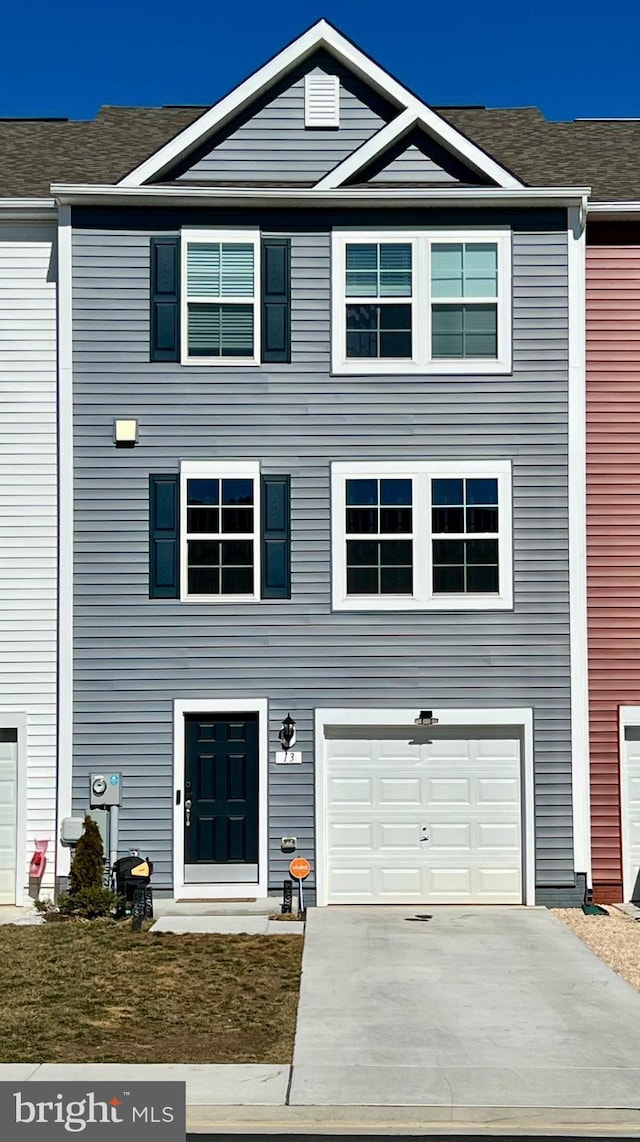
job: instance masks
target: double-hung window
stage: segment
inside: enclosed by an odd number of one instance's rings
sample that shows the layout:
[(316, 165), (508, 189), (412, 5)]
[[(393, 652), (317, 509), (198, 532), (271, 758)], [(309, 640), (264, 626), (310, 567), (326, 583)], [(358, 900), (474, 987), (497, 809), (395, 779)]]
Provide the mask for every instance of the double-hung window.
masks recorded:
[(260, 486), (258, 465), (253, 463), (231, 462), (224, 464), (190, 462), (182, 465), (181, 473), (182, 493), (181, 579), (183, 598), (230, 601), (258, 599), (260, 594), (259, 540), (260, 532)]
[(260, 244), (257, 230), (211, 231), (182, 229), (182, 363), (254, 364), (259, 361), (260, 329), (259, 283), (260, 279)]
[(338, 610), (505, 609), (512, 606), (511, 467), (506, 461), (412, 462), (409, 466), (380, 462), (337, 462), (332, 465), (333, 606)]
[(460, 373), (468, 375), (509, 372), (511, 365), (511, 242), (509, 230), (491, 231), (480, 228), (474, 231), (428, 230), (371, 232), (334, 230), (333, 235), (333, 368), (335, 373), (426, 374)]

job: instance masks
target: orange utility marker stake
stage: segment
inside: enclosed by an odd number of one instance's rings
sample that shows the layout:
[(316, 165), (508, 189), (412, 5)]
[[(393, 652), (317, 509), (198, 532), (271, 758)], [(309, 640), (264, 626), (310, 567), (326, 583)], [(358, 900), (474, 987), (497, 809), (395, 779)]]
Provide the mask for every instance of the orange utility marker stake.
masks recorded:
[(310, 863), (306, 858), (300, 857), (296, 857), (290, 862), (289, 871), (292, 878), (298, 880), (299, 902), (299, 909), (300, 913), (304, 912), (303, 887), (303, 880), (309, 876), (311, 869)]

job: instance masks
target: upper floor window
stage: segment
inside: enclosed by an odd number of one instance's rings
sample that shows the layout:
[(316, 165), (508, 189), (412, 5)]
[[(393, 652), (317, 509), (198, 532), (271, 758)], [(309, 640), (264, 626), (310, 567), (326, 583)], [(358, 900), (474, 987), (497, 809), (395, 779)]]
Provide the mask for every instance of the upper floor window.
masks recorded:
[(333, 231), (333, 369), (339, 373), (463, 373), (468, 374), (509, 372), (511, 365), (511, 285), (509, 232), (395, 231), (381, 232)]
[(257, 599), (260, 593), (259, 541), (260, 531), (259, 466), (251, 462), (186, 462), (182, 467), (182, 537), (181, 550), (183, 597), (207, 599)]
[(512, 605), (512, 555), (510, 463), (503, 461), (413, 461), (406, 465), (382, 461), (337, 462), (332, 465), (332, 511), (333, 607), (340, 610), (380, 610), (445, 609), (456, 610), (505, 609)]
[(184, 363), (254, 364), (259, 361), (260, 325), (258, 298), (260, 236), (255, 229), (235, 231), (213, 231), (183, 230), (182, 256), (182, 358)]

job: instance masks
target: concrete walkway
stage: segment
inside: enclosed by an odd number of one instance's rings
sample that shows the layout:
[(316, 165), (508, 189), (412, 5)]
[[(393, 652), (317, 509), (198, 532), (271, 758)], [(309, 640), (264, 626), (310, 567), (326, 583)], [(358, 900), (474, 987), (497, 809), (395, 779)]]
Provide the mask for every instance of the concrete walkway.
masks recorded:
[(640, 997), (544, 908), (423, 908), (433, 919), (419, 922), (411, 908), (355, 908), (311, 910), (308, 915), (290, 1102), (291, 1106), (380, 1106), (552, 1108), (638, 1108), (640, 1104)]

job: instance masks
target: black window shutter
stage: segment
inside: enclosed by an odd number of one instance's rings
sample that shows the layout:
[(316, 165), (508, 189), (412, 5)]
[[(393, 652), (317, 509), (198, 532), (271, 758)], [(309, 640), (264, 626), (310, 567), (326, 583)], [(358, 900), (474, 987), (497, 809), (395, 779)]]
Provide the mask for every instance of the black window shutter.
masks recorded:
[(283, 476), (263, 476), (261, 484), (261, 509), (262, 523), (261, 594), (263, 599), (291, 598), (290, 553), (291, 535), (290, 512), (290, 476)]
[(150, 288), (150, 361), (180, 361), (180, 302), (179, 289), (180, 267), (180, 241), (178, 236), (151, 237), (150, 260), (151, 273)]
[(150, 523), (150, 555), (149, 594), (151, 598), (179, 598), (179, 474), (156, 475), (152, 474), (149, 479)]
[(263, 362), (291, 362), (291, 319), (290, 278), (291, 244), (288, 238), (264, 237), (262, 241), (262, 347), (261, 358)]

